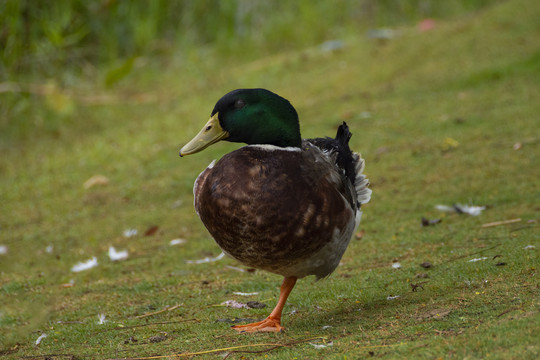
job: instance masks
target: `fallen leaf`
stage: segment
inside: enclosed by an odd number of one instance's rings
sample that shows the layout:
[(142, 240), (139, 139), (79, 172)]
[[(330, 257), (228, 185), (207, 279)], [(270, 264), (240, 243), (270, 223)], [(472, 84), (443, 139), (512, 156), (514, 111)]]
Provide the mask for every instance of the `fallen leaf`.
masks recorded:
[(453, 149), (458, 147), (459, 146), (459, 142), (456, 140), (452, 138), (448, 137), (447, 136), (444, 140), (443, 144), (441, 146), (443, 152), (446, 152)]
[(255, 301), (249, 301), (245, 304), (250, 308), (257, 309), (261, 309), (266, 307), (266, 304)]
[(102, 175), (94, 175), (86, 181), (84, 182), (83, 187), (85, 189), (89, 189), (92, 187), (99, 185), (106, 185), (109, 183), (109, 179), (106, 177)]
[(147, 229), (144, 233), (144, 236), (150, 236), (155, 235), (159, 228), (158, 226), (151, 226), (151, 227)]
[(431, 268), (433, 265), (429, 262), (424, 262), (420, 264), (421, 267), (426, 268)]
[(363, 229), (359, 231), (355, 234), (355, 238), (358, 240), (361, 240), (365, 234), (365, 230)]
[(162, 335), (157, 335), (149, 338), (149, 342), (154, 343), (162, 342), (162, 341), (166, 340), (166, 337)]
[(469, 262), (473, 262), (482, 261), (488, 259), (488, 257), (483, 257), (479, 258), (475, 258), (467, 261)]

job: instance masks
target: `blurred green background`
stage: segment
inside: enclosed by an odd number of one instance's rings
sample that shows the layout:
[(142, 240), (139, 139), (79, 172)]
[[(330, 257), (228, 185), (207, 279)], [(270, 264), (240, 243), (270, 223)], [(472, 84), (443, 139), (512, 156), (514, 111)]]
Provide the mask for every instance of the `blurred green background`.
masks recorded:
[(58, 1), (36, 0), (1, 0), (0, 5), (0, 46), (2, 50), (1, 75), (10, 80), (15, 74), (34, 73), (46, 76), (55, 75), (66, 70), (81, 71), (88, 65), (103, 65), (122, 58), (144, 56), (163, 61), (162, 57), (178, 56), (182, 60), (190, 52), (206, 51), (209, 47), (223, 54), (241, 55), (250, 58), (312, 45), (356, 32), (360, 35), (368, 28), (396, 26), (414, 22), (427, 17), (446, 18), (480, 8), (496, 0), (462, 0), (448, 1), (426, 0), (387, 0), (289, 1), (233, 0), (227, 1), (205, 0), (157, 0), (153, 1), (119, 0), (74, 0)]

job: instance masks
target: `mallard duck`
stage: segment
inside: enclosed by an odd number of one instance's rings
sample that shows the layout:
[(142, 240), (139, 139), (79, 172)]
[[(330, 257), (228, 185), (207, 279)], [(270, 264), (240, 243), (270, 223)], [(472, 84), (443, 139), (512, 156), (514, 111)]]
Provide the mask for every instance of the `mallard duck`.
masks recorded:
[(284, 277), (277, 305), (266, 319), (251, 324), (232, 326), (239, 332), (284, 331), (281, 321), (282, 310), (297, 279), (314, 274), (318, 279), (326, 277), (337, 267), (360, 220), (361, 206), (369, 201), (371, 194), (366, 177), (362, 174), (364, 161), (359, 154), (351, 152), (348, 144), (351, 134), (346, 123), (340, 124), (335, 138), (301, 139), (297, 112), (288, 100), (266, 89), (238, 89), (228, 93), (216, 103), (209, 120), (199, 133), (180, 150), (180, 157), (196, 153), (221, 140), (248, 144), (225, 155), (219, 161), (211, 163), (197, 178), (194, 185), (194, 205), (198, 215), (223, 252), (247, 266), (278, 274)]

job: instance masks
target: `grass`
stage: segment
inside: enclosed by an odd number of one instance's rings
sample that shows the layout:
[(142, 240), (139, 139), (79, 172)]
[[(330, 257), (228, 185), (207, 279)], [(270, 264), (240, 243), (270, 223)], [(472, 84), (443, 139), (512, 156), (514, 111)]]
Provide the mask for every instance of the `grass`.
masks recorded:
[[(414, 27), (401, 27), (399, 37), (382, 43), (357, 35), (344, 38), (344, 48), (330, 53), (313, 48), (285, 52), (247, 62), (215, 53), (164, 68), (137, 60), (131, 74), (112, 88), (104, 88), (91, 79), (66, 86), (52, 82), (27, 92), (4, 94), (13, 106), (2, 112), (11, 122), (2, 128), (0, 170), (0, 243), (8, 247), (8, 255), (0, 255), (0, 336), (4, 358), (129, 358), (205, 352), (202, 358), (219, 358), (225, 348), (242, 351), (270, 350), (257, 344), (286, 344), (263, 353), (231, 353), (229, 358), (329, 359), (376, 358), (456, 358), (535, 359), (539, 356), (538, 271), (538, 198), (540, 84), (540, 6), (533, 0), (511, 0), (450, 21), (439, 21), (433, 30), (421, 33)], [(207, 163), (240, 145), (220, 143), (194, 156), (178, 159), (177, 150), (203, 126), (216, 100), (230, 89), (255, 86), (269, 88), (291, 100), (299, 112), (304, 138), (333, 134), (340, 121), (348, 121), (352, 132), (351, 147), (363, 153), (374, 192), (371, 203), (364, 208), (362, 240), (353, 239), (340, 266), (330, 278), (316, 283), (310, 278), (299, 281), (285, 309), (286, 334), (236, 335), (222, 319), (262, 318), (276, 302), (280, 277), (271, 274), (239, 272), (226, 266), (239, 266), (231, 258), (207, 264), (187, 264), (185, 260), (216, 256), (220, 252), (196, 216), (192, 206), (192, 182)], [(479, 217), (439, 213), (433, 206), (453, 202), (488, 206)], [(267, 309), (236, 309), (216, 306), (229, 299), (267, 303)], [(130, 251), (128, 260), (111, 263), (106, 254), (110, 245)], [(97, 256), (98, 267), (78, 273), (69, 272), (73, 264)], [(108, 177), (109, 184), (83, 189), (83, 183), (97, 173)], [(439, 225), (421, 228), (420, 217), (443, 219)], [(481, 224), (518, 218), (520, 222), (485, 228)], [(186, 238), (185, 245), (169, 246), (170, 239)], [(122, 231), (137, 228), (138, 235), (126, 239)], [(145, 237), (144, 231), (158, 225), (157, 233)], [(238, 291), (259, 293), (248, 297), (232, 294)], [(419, 266), (426, 260), (434, 265), (427, 270)], [(107, 322), (98, 325), (98, 315), (105, 314)], [(42, 333), (48, 334), (38, 346), (34, 343)], [(401, 263), (401, 269), (391, 268), (394, 261)], [(328, 346), (318, 349), (309, 343)]]

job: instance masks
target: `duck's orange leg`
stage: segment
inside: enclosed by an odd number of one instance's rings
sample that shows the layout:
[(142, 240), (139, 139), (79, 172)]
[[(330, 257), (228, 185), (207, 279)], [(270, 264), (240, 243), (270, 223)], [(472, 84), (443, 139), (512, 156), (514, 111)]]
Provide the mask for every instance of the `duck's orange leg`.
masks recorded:
[(262, 321), (249, 324), (232, 326), (232, 328), (241, 333), (244, 332), (280, 332), (285, 330), (280, 324), (281, 316), (283, 308), (290, 293), (295, 285), (297, 278), (295, 277), (285, 277), (281, 286), (279, 299), (277, 305), (268, 317)]

